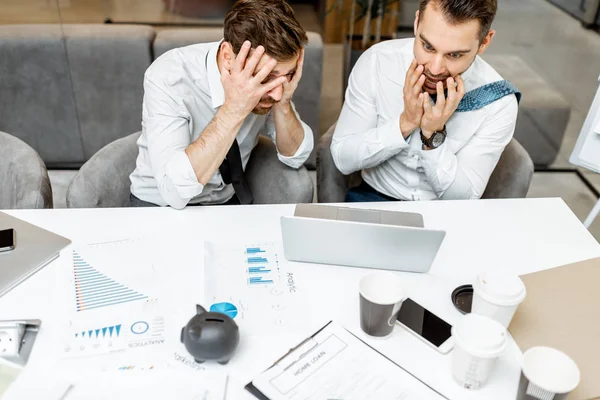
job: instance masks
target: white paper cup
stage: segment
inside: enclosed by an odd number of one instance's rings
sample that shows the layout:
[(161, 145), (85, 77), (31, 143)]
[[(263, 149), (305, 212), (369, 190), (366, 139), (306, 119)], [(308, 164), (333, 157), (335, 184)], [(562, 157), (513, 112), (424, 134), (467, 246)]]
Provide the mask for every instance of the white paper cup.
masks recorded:
[(579, 369), (574, 361), (564, 353), (553, 348), (540, 346), (531, 348), (524, 353), (522, 370), (517, 397), (517, 400), (566, 400), (568, 396), (580, 384), (580, 373)]
[(463, 387), (469, 389), (478, 389), (484, 386), (493, 371), (498, 358), (506, 348), (507, 342), (507, 332), (505, 327), (498, 322), (488, 317), (475, 314), (467, 314), (461, 318), (459, 322), (453, 326), (452, 333), (455, 343), (452, 358), (452, 376)]
[(471, 312), (477, 314), (487, 316), (499, 322), (504, 326), (508, 328), (518, 306), (526, 297), (526, 288), (522, 281), (518, 276), (496, 272), (487, 272), (478, 276), (473, 284), (474, 292)]

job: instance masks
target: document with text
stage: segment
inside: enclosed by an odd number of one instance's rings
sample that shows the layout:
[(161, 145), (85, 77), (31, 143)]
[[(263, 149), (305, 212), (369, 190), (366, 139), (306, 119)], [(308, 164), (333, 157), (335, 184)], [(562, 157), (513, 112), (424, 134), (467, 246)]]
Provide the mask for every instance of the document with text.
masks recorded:
[(390, 400), (445, 399), (441, 395), (336, 323), (331, 322), (280, 359), (277, 363), (252, 381), (247, 388), (258, 398), (272, 400), (314, 400), (319, 399), (354, 400), (381, 399)]

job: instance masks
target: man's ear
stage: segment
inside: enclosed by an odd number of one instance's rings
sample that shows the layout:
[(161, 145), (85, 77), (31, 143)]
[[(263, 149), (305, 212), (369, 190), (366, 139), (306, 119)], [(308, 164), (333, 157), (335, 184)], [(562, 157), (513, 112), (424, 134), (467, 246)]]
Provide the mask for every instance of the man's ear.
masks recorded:
[(489, 46), (491, 44), (492, 40), (495, 35), (495, 30), (490, 30), (484, 38), (481, 43), (479, 47), (477, 55), (478, 54), (482, 55)]
[(417, 30), (419, 21), (419, 10), (417, 10), (415, 14), (414, 29), (414, 35), (416, 38), (417, 34)]
[(233, 69), (233, 65), (235, 60), (235, 56), (233, 48), (229, 42), (223, 41), (220, 46), (219, 57), (221, 57), (221, 62), (224, 69), (229, 70)]

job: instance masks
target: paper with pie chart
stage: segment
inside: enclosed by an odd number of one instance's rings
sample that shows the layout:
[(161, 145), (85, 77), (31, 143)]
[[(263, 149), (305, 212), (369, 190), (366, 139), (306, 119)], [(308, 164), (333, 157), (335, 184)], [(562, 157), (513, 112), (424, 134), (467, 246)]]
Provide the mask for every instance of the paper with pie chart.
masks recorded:
[(294, 272), (290, 270), (289, 266), (282, 254), (281, 247), (278, 243), (238, 244), (223, 244), (205, 241), (205, 299), (210, 311), (219, 312), (230, 316), (248, 334), (259, 334), (292, 331), (299, 325), (296, 311), (298, 307), (296, 301), (298, 286)]

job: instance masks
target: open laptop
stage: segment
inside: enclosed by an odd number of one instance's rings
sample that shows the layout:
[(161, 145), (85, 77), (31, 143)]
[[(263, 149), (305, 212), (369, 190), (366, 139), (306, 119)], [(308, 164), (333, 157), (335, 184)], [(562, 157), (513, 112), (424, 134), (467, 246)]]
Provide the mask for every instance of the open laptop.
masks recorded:
[(445, 231), (424, 228), (422, 215), (415, 213), (397, 212), (318, 205), (304, 205), (298, 204), (295, 215), (281, 217), (282, 238), (285, 256), (287, 260), (315, 263), (424, 273), (429, 271), (445, 236)]
[(0, 296), (2, 296), (34, 274), (46, 265), (59, 256), (61, 250), (72, 242), (68, 239), (60, 236), (7, 214), (0, 212), (0, 230), (9, 229), (14, 229), (16, 237), (14, 250), (4, 252), (0, 252)]

